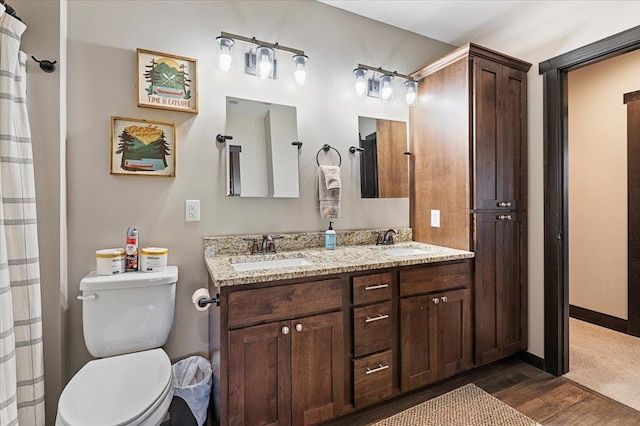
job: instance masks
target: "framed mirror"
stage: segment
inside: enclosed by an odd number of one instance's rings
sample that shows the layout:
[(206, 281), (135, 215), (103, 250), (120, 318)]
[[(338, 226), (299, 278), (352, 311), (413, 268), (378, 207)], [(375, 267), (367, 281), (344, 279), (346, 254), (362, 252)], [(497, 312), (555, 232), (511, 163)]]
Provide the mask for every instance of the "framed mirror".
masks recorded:
[(404, 154), (407, 150), (407, 131), (406, 122), (363, 117), (358, 117), (359, 141), (359, 147), (363, 149), (360, 153), (361, 198), (408, 198), (409, 192), (408, 157)]
[(288, 106), (231, 97), (226, 97), (226, 135), (233, 137), (226, 142), (227, 196), (253, 197), (299, 198), (298, 151), (300, 145), (298, 141), (296, 108)]

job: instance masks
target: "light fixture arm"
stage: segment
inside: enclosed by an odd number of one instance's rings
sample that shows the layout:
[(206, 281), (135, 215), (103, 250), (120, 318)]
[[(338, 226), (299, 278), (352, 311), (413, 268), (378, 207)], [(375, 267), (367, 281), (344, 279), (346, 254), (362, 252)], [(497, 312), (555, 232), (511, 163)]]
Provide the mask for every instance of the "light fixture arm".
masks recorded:
[(225, 32), (221, 32), (221, 37), (224, 37), (245, 42), (250, 43), (261, 46), (270, 47), (270, 48), (289, 52), (295, 55), (304, 55), (304, 51), (280, 45), (279, 43), (270, 43), (265, 41), (259, 40), (254, 37), (249, 38), (243, 36)]
[(380, 67), (374, 67), (362, 64), (358, 64), (357, 68), (361, 68), (366, 69), (370, 71), (377, 72), (383, 74), (391, 75), (395, 77), (399, 77), (408, 80), (414, 80), (414, 78), (408, 75), (403, 74), (399, 73), (396, 71), (392, 71), (386, 70)]

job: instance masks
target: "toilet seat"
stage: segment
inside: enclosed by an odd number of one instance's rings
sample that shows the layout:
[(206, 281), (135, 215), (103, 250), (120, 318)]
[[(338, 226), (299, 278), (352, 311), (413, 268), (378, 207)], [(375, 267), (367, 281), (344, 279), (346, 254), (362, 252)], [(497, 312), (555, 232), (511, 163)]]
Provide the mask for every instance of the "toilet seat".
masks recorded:
[(100, 425), (109, 426), (132, 425), (158, 425), (168, 410), (173, 394), (171, 363), (165, 352), (160, 349), (144, 351), (90, 361), (74, 376), (64, 389), (59, 399), (57, 425)]

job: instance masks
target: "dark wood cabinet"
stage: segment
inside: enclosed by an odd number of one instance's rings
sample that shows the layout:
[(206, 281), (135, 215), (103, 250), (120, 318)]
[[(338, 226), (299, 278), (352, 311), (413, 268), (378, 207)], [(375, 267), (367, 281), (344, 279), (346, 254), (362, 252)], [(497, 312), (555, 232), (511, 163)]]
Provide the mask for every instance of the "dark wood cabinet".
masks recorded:
[(526, 232), (527, 226), (526, 213), (518, 212), (475, 213), (476, 243), (474, 249), (476, 253), (475, 268), (475, 318), (476, 340), (476, 364), (484, 364), (511, 355), (525, 349), (527, 345), (527, 307)]
[(379, 273), (352, 277), (353, 305), (353, 403), (355, 410), (389, 398), (394, 395), (394, 380), (396, 373), (397, 311), (393, 288), (397, 294), (397, 289), (391, 272)]
[(343, 307), (344, 281), (337, 279), (317, 281), (223, 292), (227, 323), (230, 327), (225, 360), (229, 370), (222, 375), (228, 382), (227, 392), (222, 396), (223, 407), (227, 407), (226, 416), (222, 415), (222, 424), (235, 425), (287, 425), (300, 426), (317, 424), (340, 415), (344, 407), (345, 379), (345, 321)]
[(474, 187), (473, 208), (477, 210), (493, 210), (497, 209), (518, 210), (526, 209), (526, 186), (527, 182), (526, 151), (526, 132), (527, 114), (526, 101), (527, 97), (526, 72), (480, 57), (473, 57), (472, 62), (475, 126), (473, 127), (475, 138), (473, 145), (473, 177)]
[(229, 425), (312, 425), (334, 417), (340, 412), (342, 402), (344, 361), (343, 340), (343, 312), (334, 312), (315, 316), (234, 330), (229, 333), (229, 368), (236, 373), (229, 376)]
[[(526, 239), (527, 177), (527, 73), (531, 64), (470, 43), (412, 75), (419, 80), (419, 97), (430, 101), (420, 102), (410, 111), (410, 149), (414, 154), (411, 158), (410, 221), (416, 241), (475, 251), (474, 299), (475, 363), (484, 364), (527, 348), (527, 262)], [(431, 213), (434, 209), (440, 212), (440, 226), (432, 226)]]
[[(409, 270), (412, 281), (400, 281), (401, 293), (404, 286), (412, 289), (404, 293), (412, 295), (400, 299), (400, 362), (401, 366), (400, 383), (402, 392), (410, 391), (469, 369), (473, 364), (472, 356), (473, 350), (471, 312), (470, 277), (470, 265), (468, 261), (446, 265), (435, 266), (446, 277), (455, 276), (454, 280), (444, 280), (450, 282), (452, 290), (433, 292), (432, 271), (433, 266)], [(416, 286), (420, 284), (417, 279), (422, 273), (426, 279), (422, 283), (422, 295)], [(462, 280), (461, 268), (466, 268), (467, 273), (466, 280)], [(452, 273), (447, 273), (448, 268)]]

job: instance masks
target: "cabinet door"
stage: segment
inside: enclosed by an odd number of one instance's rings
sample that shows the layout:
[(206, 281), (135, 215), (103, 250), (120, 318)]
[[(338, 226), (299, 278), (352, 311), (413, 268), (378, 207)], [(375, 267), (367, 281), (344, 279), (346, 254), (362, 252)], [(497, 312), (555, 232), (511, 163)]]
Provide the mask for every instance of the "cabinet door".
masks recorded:
[[(433, 295), (426, 296), (416, 296), (400, 300), (400, 358), (401, 370), (400, 385), (403, 392), (422, 387), (437, 380), (438, 371), (437, 360), (438, 323), (437, 316), (437, 307), (440, 299)], [(438, 299), (438, 304), (434, 302)]]
[(290, 322), (281, 322), (245, 328), (229, 332), (229, 392), (228, 425), (290, 425), (291, 416), (290, 337)]
[(344, 325), (343, 312), (334, 312), (291, 321), (292, 329), (291, 347), (292, 363), (292, 422), (294, 426), (315, 424), (338, 416), (344, 404), (344, 362), (345, 358), (343, 332)]
[(484, 213), (475, 215), (476, 240), (475, 245), (475, 320), (476, 364), (485, 364), (517, 352), (526, 348), (527, 339), (526, 250), (526, 213)]
[(466, 289), (445, 292), (440, 296), (441, 302), (438, 307), (439, 333), (439, 348), (438, 352), (441, 371), (440, 378), (448, 377), (469, 369), (472, 365), (473, 349), (471, 315), (471, 304), (470, 291)]
[(502, 65), (492, 61), (475, 57), (473, 63), (474, 113), (475, 117), (474, 124), (473, 162), (474, 172), (474, 199), (473, 206), (476, 210), (483, 209), (525, 209), (526, 195), (526, 73)]

